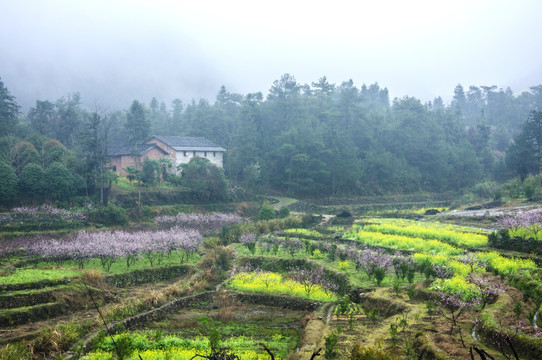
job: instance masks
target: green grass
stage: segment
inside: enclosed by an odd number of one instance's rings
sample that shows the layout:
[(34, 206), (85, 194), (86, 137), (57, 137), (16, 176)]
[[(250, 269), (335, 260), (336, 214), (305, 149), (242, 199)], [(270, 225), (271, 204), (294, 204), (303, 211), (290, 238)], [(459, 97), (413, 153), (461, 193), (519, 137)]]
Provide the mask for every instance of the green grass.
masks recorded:
[(302, 228), (290, 228), (292, 229), (287, 229), (283, 231), (284, 233), (295, 237), (308, 238), (316, 238), (318, 239), (323, 237), (323, 235), (317, 231), (313, 230), (310, 230)]
[(198, 317), (199, 326), (205, 329), (220, 328), (220, 331), (223, 338), (236, 337), (251, 334), (252, 337), (264, 340), (278, 335), (285, 340), (285, 344), (297, 341), (298, 335), (297, 331), (287, 327), (293, 322), (297, 322), (299, 319), (293, 319), (290, 317), (281, 317), (273, 318), (271, 324), (269, 319), (267, 318), (252, 322), (242, 322), (232, 321), (222, 322), (207, 316)]
[(13, 314), (17, 314), (23, 312), (39, 309), (42, 309), (50, 307), (59, 304), (58, 302), (51, 302), (49, 303), (44, 303), (36, 304), (31, 306), (27, 306), (10, 309), (1, 309), (0, 311), (0, 315), (7, 317), (8, 317)]
[(129, 182), (127, 178), (125, 177), (119, 177), (117, 182), (113, 185), (116, 187), (126, 190), (137, 190), (137, 186), (135, 182)]
[[(130, 182), (126, 177), (119, 177), (117, 182), (113, 186), (118, 189), (129, 191), (138, 191), (138, 181), (134, 181)], [(180, 187), (165, 181), (163, 181), (156, 185), (146, 187), (142, 184), (142, 188), (147, 188), (148, 190), (167, 189), (179, 189)]]
[(32, 283), (49, 280), (58, 280), (68, 278), (76, 277), (81, 275), (83, 271), (72, 269), (61, 268), (57, 269), (17, 269), (12, 275), (0, 277), (0, 284), (9, 285), (23, 284), (28, 283)]
[(77, 290), (76, 286), (70, 285), (60, 285), (58, 286), (53, 286), (55, 287), (49, 286), (38, 289), (29, 289), (13, 291), (5, 292), (4, 293), (0, 292), (0, 297), (7, 297), (23, 295), (30, 295), (37, 294), (54, 290), (54, 291), (63, 290)]
[[(180, 259), (175, 251), (169, 256), (163, 257), (159, 264), (158, 260), (154, 261), (152, 267), (147, 259), (143, 256), (138, 257), (136, 261), (127, 268), (125, 258), (120, 258), (116, 259), (109, 270), (110, 271), (105, 271), (101, 264), (99, 259), (95, 258), (85, 263), (84, 270), (94, 269), (106, 274), (119, 274), (127, 272), (127, 271), (140, 270), (181, 265), (181, 264)], [(195, 264), (199, 262), (200, 258), (200, 254), (193, 254), (189, 259), (184, 261), (182, 265), (189, 264)], [(62, 268), (77, 268), (77, 264), (73, 261), (70, 260), (62, 263)], [(38, 268), (44, 268), (51, 267), (50, 263), (42, 261), (35, 266)]]
[(526, 238), (533, 239), (538, 240), (538, 241), (542, 240), (542, 231), (537, 232), (535, 237), (533, 233), (533, 232), (530, 231), (522, 227), (521, 227), (517, 229), (510, 229), (510, 235), (513, 237), (518, 237), (524, 239), (528, 239)]
[[(120, 274), (136, 270), (143, 270), (155, 268), (175, 266), (180, 265), (181, 263), (176, 254), (172, 254), (171, 256), (163, 258), (160, 264), (156, 260), (152, 268), (146, 258), (142, 257), (138, 258), (127, 270), (126, 266), (126, 262), (124, 258), (117, 259), (112, 265), (107, 273), (103, 268), (99, 259), (92, 259), (86, 263), (83, 270), (78, 269), (76, 263), (72, 261), (66, 261), (59, 267), (52, 267), (51, 263), (42, 261), (37, 263), (34, 268), (17, 268), (13, 274), (0, 277), (0, 284), (5, 285), (15, 285), (45, 281), (51, 281), (77, 277), (83, 274), (84, 271), (94, 269), (99, 271), (104, 274)], [(183, 264), (196, 264), (200, 259), (199, 254), (194, 254), (187, 260), (185, 260)], [(20, 294), (30, 294), (32, 290), (22, 290)], [(33, 291), (45, 291), (42, 289)], [(10, 292), (11, 296), (15, 292)]]
[[(298, 341), (297, 333), (290, 334), (279, 328), (262, 334), (261, 330), (253, 326), (243, 326), (236, 323), (222, 323), (203, 316), (199, 321), (201, 325), (207, 329), (220, 329), (220, 338), (219, 347), (226, 347), (245, 360), (266, 360), (270, 357), (259, 344), (263, 342), (274, 351), (277, 359), (284, 359)], [(200, 334), (193, 337), (188, 337), (184, 334), (164, 334), (155, 330), (147, 330), (118, 334), (114, 336), (115, 343), (123, 343), (131, 354), (124, 359), (139, 359), (139, 354), (144, 359), (190, 359), (197, 354), (208, 355), (210, 350), (210, 342), (209, 338)], [(112, 339), (107, 337), (95, 344), (95, 351), (85, 355), (82, 359), (90, 360), (105, 359), (114, 359), (113, 351), (114, 347)], [(228, 329), (234, 326), (238, 327), (237, 332), (242, 332), (246, 335), (228, 336)]]

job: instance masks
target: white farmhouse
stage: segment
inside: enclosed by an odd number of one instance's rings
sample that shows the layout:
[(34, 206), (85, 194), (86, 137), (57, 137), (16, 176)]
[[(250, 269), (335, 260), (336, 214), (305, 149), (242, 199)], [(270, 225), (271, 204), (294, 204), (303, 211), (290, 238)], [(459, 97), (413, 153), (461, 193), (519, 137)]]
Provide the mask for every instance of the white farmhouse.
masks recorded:
[(176, 169), (178, 165), (188, 163), (193, 157), (199, 157), (208, 159), (211, 163), (219, 167), (223, 168), (223, 160), (225, 149), (202, 137), (161, 136), (155, 135), (145, 143), (150, 144), (154, 143), (167, 152)]

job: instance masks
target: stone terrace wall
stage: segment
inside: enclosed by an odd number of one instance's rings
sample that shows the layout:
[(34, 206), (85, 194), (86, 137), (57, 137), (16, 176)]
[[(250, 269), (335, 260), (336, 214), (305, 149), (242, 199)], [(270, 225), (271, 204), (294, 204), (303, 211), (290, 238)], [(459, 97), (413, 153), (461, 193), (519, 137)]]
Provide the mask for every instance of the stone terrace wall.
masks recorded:
[(272, 306), (301, 311), (315, 311), (325, 303), (322, 302), (318, 302), (306, 299), (302, 299), (290, 297), (265, 294), (240, 293), (232, 292), (227, 295), (234, 300), (240, 302), (252, 304)]

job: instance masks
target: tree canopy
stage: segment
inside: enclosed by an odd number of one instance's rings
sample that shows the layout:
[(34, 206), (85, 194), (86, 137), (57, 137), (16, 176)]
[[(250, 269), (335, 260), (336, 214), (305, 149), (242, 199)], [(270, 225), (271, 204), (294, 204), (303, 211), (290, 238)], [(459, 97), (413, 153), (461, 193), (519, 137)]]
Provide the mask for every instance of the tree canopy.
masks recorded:
[[(185, 104), (177, 98), (168, 105), (154, 97), (147, 104), (135, 99), (127, 110), (100, 114), (83, 110), (78, 92), (56, 100), (39, 99), (26, 115), (21, 115), (14, 98), (0, 80), (0, 158), (20, 177), (28, 164), (38, 165), (47, 175), (55, 168), (60, 178), (68, 178), (67, 170), (73, 179), (84, 179), (86, 194), (103, 193), (107, 185), (107, 144), (136, 144), (146, 141), (151, 135), (202, 136), (226, 149), (223, 172), (197, 162), (186, 170), (183, 182), (203, 199), (210, 199), (209, 189), (216, 185), (216, 198), (224, 198), (223, 176), (254, 191), (278, 191), (302, 197), (387, 194), (423, 191), (436, 192), (457, 192), (494, 178), (497, 171), (524, 178), (541, 170), (539, 131), (542, 106), (542, 85), (537, 85), (518, 95), (495, 86), (456, 86), (449, 106), (439, 97), (427, 103), (407, 96), (390, 100), (388, 90), (377, 83), (358, 86), (350, 79), (337, 84), (332, 83), (324, 76), (309, 84), (299, 83), (291, 74), (285, 74), (271, 84), (267, 97), (259, 92), (243, 95), (230, 92), (222, 85), (213, 103), (203, 98)], [(215, 185), (197, 178), (210, 173), (218, 180)], [(28, 189), (30, 174), (25, 172), (21, 186)], [(147, 166), (149, 184), (158, 171)], [(167, 173), (167, 164), (159, 164), (162, 177)], [(39, 170), (32, 165), (33, 174)]]
[(20, 107), (16, 102), (14, 97), (10, 94), (9, 90), (5, 87), (0, 77), (0, 137), (14, 134), (15, 128), (18, 121), (18, 116)]
[(222, 201), (226, 199), (227, 193), (227, 184), (223, 170), (215, 165), (211, 164), (209, 160), (203, 158), (195, 157), (186, 164), (182, 164), (182, 185), (191, 189), (198, 198), (207, 201), (211, 200), (216, 201)]
[(506, 163), (508, 168), (511, 172), (520, 176), (523, 181), (528, 175), (538, 174), (542, 169), (542, 111), (532, 111), (527, 119), (523, 124), (521, 128), (521, 132), (514, 138), (514, 142), (509, 147), (506, 158)]

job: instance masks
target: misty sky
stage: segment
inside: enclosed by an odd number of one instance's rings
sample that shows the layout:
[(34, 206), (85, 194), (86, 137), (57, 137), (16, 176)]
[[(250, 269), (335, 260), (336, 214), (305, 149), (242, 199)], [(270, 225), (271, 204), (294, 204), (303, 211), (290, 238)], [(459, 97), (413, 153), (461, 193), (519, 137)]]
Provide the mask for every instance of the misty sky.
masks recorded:
[(311, 83), (324, 76), (337, 85), (351, 78), (356, 86), (377, 82), (390, 90), (390, 97), (414, 96), (425, 102), (441, 95), (449, 103), (456, 85), (496, 85), (500, 88), (511, 87), (516, 95), (542, 82), (542, 1), (456, 0), (407, 1), (403, 0), (335, 1), (240, 1), (230, 0), (214, 1), (58, 0), (0, 0), (0, 77), (25, 111), (38, 100), (53, 100), (79, 90), (85, 106), (91, 108), (96, 104), (111, 110), (126, 109), (135, 98), (148, 104), (153, 96), (169, 105), (175, 97), (187, 102), (204, 97), (213, 102), (221, 85), (225, 85), (229, 91), (244, 94), (260, 91), (266, 94), (273, 82), (286, 72), (293, 75), (299, 83)]

